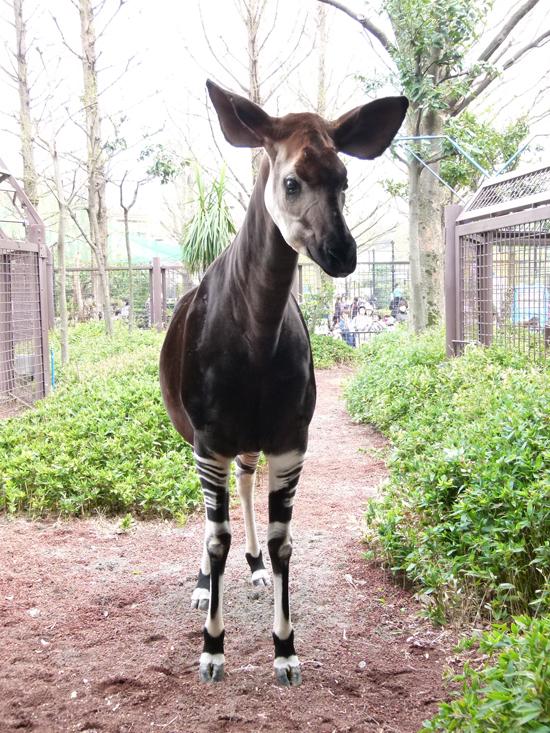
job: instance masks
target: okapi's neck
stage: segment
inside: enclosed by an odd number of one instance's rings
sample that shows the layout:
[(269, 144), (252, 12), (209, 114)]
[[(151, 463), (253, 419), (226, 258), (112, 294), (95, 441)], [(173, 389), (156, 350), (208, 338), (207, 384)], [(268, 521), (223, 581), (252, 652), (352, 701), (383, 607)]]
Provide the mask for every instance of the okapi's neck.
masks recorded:
[(284, 240), (278, 228), (273, 221), (265, 206), (264, 193), (270, 170), (269, 158), (264, 155), (243, 224), (231, 249), (231, 262), (232, 278), (242, 301), (240, 305), (253, 335), (259, 339), (276, 342), (295, 274), (298, 255)]

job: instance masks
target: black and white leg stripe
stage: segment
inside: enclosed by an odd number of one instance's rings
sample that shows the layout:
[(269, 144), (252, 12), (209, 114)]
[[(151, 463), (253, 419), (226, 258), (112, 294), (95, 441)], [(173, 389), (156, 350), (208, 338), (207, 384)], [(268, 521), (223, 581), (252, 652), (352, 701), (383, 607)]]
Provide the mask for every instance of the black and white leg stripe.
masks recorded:
[(277, 680), (284, 685), (297, 685), (301, 683), (300, 664), (294, 648), (294, 637), (290, 614), (289, 591), (289, 563), (292, 552), (292, 538), (290, 525), (296, 489), (303, 465), (304, 455), (297, 450), (277, 456), (269, 456), (269, 512), (268, 545), (273, 571), (274, 601), (274, 616), (273, 637), (275, 649), (274, 667)]
[[(224, 640), (223, 605), (223, 585), (225, 565), (231, 542), (231, 533), (229, 519), (229, 499), (228, 484), (230, 459), (212, 454), (205, 455), (196, 451), (195, 456), (196, 464), (204, 495), (206, 513), (205, 552), (209, 562), (210, 578), (210, 591), (208, 611), (204, 631), (204, 645), (200, 660), (199, 675), (201, 680), (206, 682), (219, 681), (223, 678), (224, 666), (223, 644)], [(204, 584), (204, 578), (198, 577)]]
[(241, 501), (245, 526), (246, 547), (245, 556), (251, 571), (251, 583), (258, 587), (270, 585), (269, 574), (265, 567), (258, 539), (254, 506), (255, 473), (259, 457), (259, 453), (240, 454), (236, 459), (236, 475), (238, 491)]

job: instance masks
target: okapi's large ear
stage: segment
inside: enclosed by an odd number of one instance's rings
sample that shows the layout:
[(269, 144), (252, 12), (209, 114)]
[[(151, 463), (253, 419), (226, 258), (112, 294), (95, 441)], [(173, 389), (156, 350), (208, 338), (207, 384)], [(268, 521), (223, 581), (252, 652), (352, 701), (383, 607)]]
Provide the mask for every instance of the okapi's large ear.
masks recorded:
[(345, 114), (333, 122), (332, 137), (338, 150), (349, 155), (363, 159), (372, 159), (380, 156), (390, 144), (403, 122), (409, 103), (405, 96), (382, 98), (356, 108)]
[(225, 90), (209, 80), (206, 83), (208, 92), (217, 113), (223, 134), (228, 142), (237, 147), (262, 147), (269, 138), (272, 127), (272, 118), (257, 105), (246, 98)]

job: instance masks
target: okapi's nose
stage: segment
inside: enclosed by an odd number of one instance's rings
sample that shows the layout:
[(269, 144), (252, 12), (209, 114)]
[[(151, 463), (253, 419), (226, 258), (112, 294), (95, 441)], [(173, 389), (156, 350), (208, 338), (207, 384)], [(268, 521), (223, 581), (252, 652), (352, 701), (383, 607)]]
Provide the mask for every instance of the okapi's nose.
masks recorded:
[(350, 274), (355, 270), (357, 262), (357, 251), (356, 242), (348, 231), (343, 239), (330, 243), (327, 247), (327, 254), (330, 261), (329, 264), (330, 274), (334, 277), (345, 277)]

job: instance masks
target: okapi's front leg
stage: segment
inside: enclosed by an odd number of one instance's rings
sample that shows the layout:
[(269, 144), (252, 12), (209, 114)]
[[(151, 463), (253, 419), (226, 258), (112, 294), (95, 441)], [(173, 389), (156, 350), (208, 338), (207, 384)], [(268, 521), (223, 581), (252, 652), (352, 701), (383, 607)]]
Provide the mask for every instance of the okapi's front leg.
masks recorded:
[(210, 569), (210, 598), (205, 626), (203, 651), (200, 658), (199, 676), (202, 682), (221, 681), (224, 673), (224, 633), (223, 610), (223, 577), (231, 540), (231, 534), (229, 518), (229, 497), (228, 484), (230, 459), (208, 453), (202, 450), (196, 449), (195, 458), (204, 496), (206, 515), (205, 549), (208, 557)]
[(270, 585), (269, 574), (265, 567), (257, 534), (256, 522), (254, 506), (254, 494), (256, 469), (260, 453), (248, 453), (239, 455), (236, 459), (236, 475), (238, 492), (240, 496), (244, 519), (246, 540), (245, 549), (245, 556), (251, 572), (251, 583), (257, 587)]
[(274, 667), (277, 681), (286, 686), (295, 686), (301, 684), (301, 675), (299, 661), (294, 648), (294, 633), (291, 621), (289, 601), (289, 563), (292, 552), (291, 522), (294, 498), (304, 459), (304, 455), (296, 450), (277, 456), (269, 456), (269, 512), (268, 547), (272, 565), (274, 594), (274, 615), (273, 638), (275, 649)]

